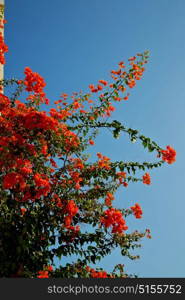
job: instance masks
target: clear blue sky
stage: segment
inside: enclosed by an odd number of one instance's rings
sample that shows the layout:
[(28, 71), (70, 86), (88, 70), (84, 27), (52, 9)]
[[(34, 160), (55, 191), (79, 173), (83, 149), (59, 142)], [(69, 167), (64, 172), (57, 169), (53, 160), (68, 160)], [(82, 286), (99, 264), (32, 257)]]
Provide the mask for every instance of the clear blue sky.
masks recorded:
[[(47, 82), (47, 94), (52, 101), (57, 100), (61, 92), (71, 93), (82, 89), (86, 93), (89, 83), (96, 83), (100, 79), (108, 79), (109, 70), (114, 69), (119, 61), (124, 60), (137, 53), (146, 50), (151, 52), (150, 60), (143, 78), (132, 92), (128, 102), (121, 104), (113, 116), (129, 126), (137, 129), (157, 142), (164, 148), (169, 144), (177, 150), (177, 162), (172, 165), (166, 165), (161, 168), (151, 172), (152, 180), (152, 185), (134, 184), (118, 193), (116, 205), (126, 207), (139, 202), (143, 208), (144, 214), (142, 220), (132, 219), (132, 229), (139, 229), (150, 228), (153, 236), (152, 240), (145, 239), (141, 250), (135, 251), (141, 255), (140, 261), (130, 262), (121, 257), (117, 252), (103, 261), (101, 266), (110, 271), (114, 263), (125, 263), (127, 273), (136, 273), (141, 277), (185, 277), (185, 219), (184, 215), (185, 209), (184, 189), (185, 175), (185, 135), (184, 125), (185, 103), (185, 0), (142, 0), (138, 1), (118, 0), (26, 0), (6, 1), (6, 18), (8, 22), (6, 29), (6, 38), (9, 48), (5, 73), (7, 78), (13, 77), (22, 78), (24, 67), (28, 66), (42, 75)], [(98, 138), (95, 150), (102, 152), (113, 160), (156, 160), (155, 154), (150, 154), (145, 151), (140, 144), (129, 144), (127, 137), (123, 136), (117, 141), (111, 139), (111, 135), (107, 132)]]

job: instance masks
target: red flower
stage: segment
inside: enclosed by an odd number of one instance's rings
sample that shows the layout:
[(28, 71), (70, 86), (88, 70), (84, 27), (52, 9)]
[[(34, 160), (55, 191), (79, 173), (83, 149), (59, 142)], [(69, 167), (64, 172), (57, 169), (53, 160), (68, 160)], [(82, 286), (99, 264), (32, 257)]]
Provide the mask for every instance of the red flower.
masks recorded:
[(120, 183), (121, 184), (125, 185), (126, 182), (123, 180), (126, 179), (126, 175), (127, 177), (126, 172), (119, 172), (115, 174), (118, 176), (118, 179)]
[(21, 209), (20, 207), (21, 213), (21, 215), (24, 216), (25, 212), (26, 214), (27, 209), (22, 207)]
[(136, 218), (141, 218), (143, 213), (141, 208), (139, 204), (137, 202), (135, 205), (131, 207), (131, 209), (133, 212)]
[(134, 61), (136, 58), (134, 55), (133, 57), (131, 57), (127, 60), (131, 61)]
[(78, 208), (73, 200), (70, 200), (67, 205), (66, 207), (67, 211), (71, 217), (76, 215), (78, 211)]
[(100, 85), (97, 85), (97, 87), (98, 91), (103, 89), (104, 88)]
[(40, 186), (44, 187), (47, 186), (45, 187), (49, 186), (49, 181), (46, 175), (45, 174), (41, 174), (37, 173), (34, 175), (34, 179), (36, 186), (40, 187)]
[(4, 39), (4, 38), (1, 32), (0, 33), (0, 62), (1, 64), (5, 64), (5, 60), (4, 53), (6, 53), (8, 50), (8, 46), (5, 44)]
[(94, 145), (94, 141), (93, 140), (89, 140), (89, 144), (92, 145)]
[(112, 226), (112, 233), (117, 233), (122, 234), (123, 232), (124, 231), (128, 229), (128, 228), (124, 219), (123, 218), (121, 211), (114, 208), (110, 208), (105, 211), (103, 216), (101, 217), (100, 221), (106, 228)]
[(107, 86), (108, 84), (108, 82), (104, 80), (99, 80), (99, 83), (104, 84), (102, 85)]
[(143, 177), (143, 183), (149, 185), (151, 184), (151, 180), (150, 175), (149, 173), (145, 173), (145, 175)]
[(72, 219), (70, 216), (65, 216), (64, 221), (65, 227), (69, 227), (71, 225)]
[(125, 66), (124, 67), (124, 62), (122, 61), (118, 64), (120, 68), (124, 68)]
[(11, 100), (10, 102), (9, 98), (1, 93), (0, 94), (0, 111), (2, 111), (8, 109), (10, 106)]
[(98, 161), (98, 167), (100, 168), (104, 168), (108, 170), (110, 169), (110, 159), (108, 157), (104, 156), (99, 156), (102, 155), (98, 153), (97, 155), (100, 155), (97, 157), (101, 158), (100, 157), (102, 158)]
[(45, 81), (44, 80), (37, 72), (33, 72), (29, 67), (26, 67), (24, 72), (26, 76), (24, 82), (25, 87), (26, 85), (26, 91), (35, 93), (33, 94), (35, 95), (31, 95), (26, 99), (33, 101), (38, 101), (38, 97), (36, 96), (39, 96), (39, 101), (44, 102), (47, 104), (49, 104), (49, 100), (44, 96), (46, 96), (44, 92), (43, 93), (43, 89), (46, 85)]
[(92, 269), (88, 266), (85, 267), (87, 268), (85, 268), (87, 272), (90, 272), (91, 270)]
[(25, 79), (24, 83), (28, 92), (33, 92), (38, 94), (43, 92), (43, 88), (44, 88), (46, 84), (44, 80), (38, 73), (34, 72), (28, 67), (26, 67), (24, 72), (26, 76)]
[[(75, 158), (75, 159), (71, 158), (73, 159), (70, 159), (72, 163), (73, 161), (73, 168), (80, 169), (81, 171), (84, 167), (83, 161), (79, 158)], [(71, 176), (74, 178), (72, 179), (76, 178), (74, 177), (79, 178), (80, 174), (76, 172), (72, 172), (74, 173), (71, 173)]]
[(46, 267), (47, 271), (53, 272), (51, 271), (53, 271), (53, 267), (50, 265)]
[(19, 185), (21, 190), (25, 189), (26, 185), (26, 184), (22, 175), (18, 173), (14, 172), (13, 172), (6, 174), (3, 180), (3, 188), (6, 189), (10, 189), (14, 188), (18, 183)]
[(113, 200), (115, 199), (112, 193), (108, 192), (105, 199), (105, 203), (107, 206), (111, 206)]
[(176, 152), (171, 146), (167, 146), (166, 149), (168, 150), (163, 150), (159, 151), (162, 153), (162, 160), (168, 162), (166, 163), (171, 164), (175, 162), (176, 160)]
[(90, 273), (91, 277), (94, 278), (107, 278), (108, 276), (107, 277), (107, 272), (103, 271), (95, 271), (93, 268)]
[(98, 89), (94, 87), (96, 86), (92, 85), (94, 84), (90, 84), (89, 87), (92, 93), (94, 93), (98, 92)]
[(53, 167), (57, 168), (58, 167), (55, 161), (51, 158), (50, 160), (50, 164), (51, 163)]
[(39, 271), (38, 274), (40, 275), (37, 275), (37, 278), (49, 278), (48, 271)]

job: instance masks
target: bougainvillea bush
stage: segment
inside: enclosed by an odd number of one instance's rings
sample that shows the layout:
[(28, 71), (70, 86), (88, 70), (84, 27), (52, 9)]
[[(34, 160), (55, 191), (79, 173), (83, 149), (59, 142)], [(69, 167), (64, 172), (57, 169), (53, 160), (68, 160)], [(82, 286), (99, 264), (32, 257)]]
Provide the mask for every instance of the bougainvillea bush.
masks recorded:
[[(43, 104), (50, 105), (43, 88), (46, 84), (43, 78), (26, 66), (23, 79), (2, 80), (0, 98), (0, 241), (0, 277), (24, 277), (37, 278), (58, 277), (62, 278), (83, 277), (127, 277), (122, 264), (118, 264), (110, 273), (98, 267), (102, 258), (110, 254), (114, 249), (119, 248), (122, 255), (131, 259), (138, 258), (130, 254), (130, 250), (140, 246), (140, 240), (145, 237), (150, 238), (150, 230), (130, 232), (127, 223), (127, 218), (142, 218), (142, 209), (138, 202), (134, 206), (119, 209), (114, 207), (115, 192), (120, 188), (126, 189), (130, 182), (139, 182), (149, 185), (151, 181), (148, 169), (159, 167), (165, 163), (171, 164), (175, 161), (176, 153), (172, 147), (168, 146), (164, 150), (153, 141), (141, 134), (135, 129), (128, 128), (116, 120), (109, 122), (109, 118), (115, 110), (114, 103), (119, 102), (121, 106), (128, 100), (130, 91), (142, 77), (148, 57), (148, 52), (144, 52), (128, 59), (128, 63), (120, 62), (116, 70), (111, 71), (110, 83), (102, 79), (95, 84), (90, 84), (87, 93), (62, 94), (55, 102), (55, 108), (48, 107), (47, 112), (42, 109)], [(142, 146), (151, 152), (156, 151), (156, 159), (155, 163), (147, 162), (136, 162), (114, 161), (100, 152), (97, 153), (97, 158), (94, 162), (90, 161), (88, 154), (88, 147), (93, 147), (98, 131), (108, 129), (112, 132), (113, 138), (117, 138), (122, 132), (127, 133), (131, 141), (140, 141)], [(0, 38), (0, 63), (5, 64), (4, 53), (8, 50), (1, 33)], [(72, 256), (76, 257), (73, 263), (63, 263), (62, 258)], [(6, 96), (4, 92), (10, 86), (15, 89), (11, 96)], [(22, 92), (27, 94), (24, 101), (19, 99)], [(137, 171), (143, 172), (142, 178), (137, 177)], [(53, 263), (57, 257), (61, 263)], [(1, 26), (5, 23), (1, 19)], [(88, 229), (84, 231), (84, 224)]]

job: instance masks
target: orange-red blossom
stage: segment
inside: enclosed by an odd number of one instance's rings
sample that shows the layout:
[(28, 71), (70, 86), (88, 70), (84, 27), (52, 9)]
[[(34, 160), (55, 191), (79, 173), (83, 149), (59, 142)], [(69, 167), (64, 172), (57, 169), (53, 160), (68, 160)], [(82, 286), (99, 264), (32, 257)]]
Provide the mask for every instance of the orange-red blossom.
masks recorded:
[(131, 207), (131, 209), (133, 212), (136, 218), (141, 218), (143, 213), (141, 208), (139, 204), (137, 202), (135, 205)]
[(167, 150), (163, 150), (159, 151), (162, 153), (162, 160), (168, 162), (166, 163), (171, 164), (175, 162), (176, 160), (176, 152), (171, 146), (167, 146), (166, 149)]
[(101, 224), (105, 226), (106, 228), (111, 227), (112, 227), (112, 233), (116, 233), (123, 234), (124, 231), (128, 229), (128, 228), (126, 225), (126, 223), (120, 210), (114, 208), (110, 208), (105, 211), (104, 214), (100, 219)]
[(145, 173), (143, 176), (143, 183), (149, 185), (151, 184), (151, 180), (150, 175), (149, 173)]

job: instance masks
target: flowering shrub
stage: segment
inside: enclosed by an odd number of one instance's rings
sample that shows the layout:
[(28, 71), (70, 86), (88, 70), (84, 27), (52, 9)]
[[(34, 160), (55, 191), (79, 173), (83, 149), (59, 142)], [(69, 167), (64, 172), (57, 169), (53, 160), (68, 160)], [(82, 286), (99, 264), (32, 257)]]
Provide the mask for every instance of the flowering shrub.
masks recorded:
[[(142, 218), (142, 209), (138, 203), (127, 209), (117, 209), (113, 207), (116, 192), (119, 187), (127, 187), (130, 181), (143, 183), (149, 185), (151, 181), (148, 169), (159, 167), (165, 162), (170, 164), (175, 161), (176, 153), (172, 147), (167, 146), (167, 150), (163, 150), (157, 144), (134, 129), (128, 128), (116, 120), (108, 123), (108, 118), (115, 109), (114, 103), (119, 101), (121, 106), (129, 99), (130, 91), (143, 76), (148, 57), (148, 51), (129, 58), (127, 68), (124, 62), (118, 63), (118, 69), (111, 71), (111, 83), (102, 79), (95, 84), (90, 84), (88, 93), (73, 93), (71, 97), (63, 93), (55, 103), (56, 107), (47, 112), (41, 109), (41, 103), (50, 104), (44, 91), (45, 81), (39, 74), (26, 67), (24, 79), (19, 80), (1, 80), (1, 87), (11, 85), (15, 86), (15, 93), (9, 97), (0, 92), (0, 224), (1, 228), (0, 237), (0, 277), (36, 277), (40, 278), (57, 277), (127, 277), (121, 265), (117, 265), (114, 270), (110, 273), (100, 269), (93, 269), (88, 265), (96, 263), (119, 246), (122, 255), (134, 259), (138, 257), (130, 254), (130, 250), (140, 246), (138, 242), (145, 236), (151, 238), (149, 229), (143, 232), (130, 232), (126, 224), (126, 219), (129, 215), (133, 215), (137, 218)], [(162, 159), (152, 163), (113, 161), (101, 153), (97, 152), (97, 158), (94, 162), (90, 162), (86, 154), (87, 148), (93, 146), (97, 134), (96, 129), (110, 129), (115, 139), (123, 132), (127, 134), (131, 141), (141, 141), (142, 145), (150, 151), (156, 151), (157, 157)], [(72, 264), (63, 264), (53, 267), (55, 257), (62, 258), (73, 254), (77, 257)], [(0, 62), (4, 64), (4, 54), (7, 50), (2, 34), (0, 36)], [(28, 96), (24, 101), (20, 101), (19, 97), (22, 91), (27, 92)], [(145, 172), (141, 178), (135, 176), (137, 169)], [(90, 226), (88, 231), (82, 232), (83, 224)]]

